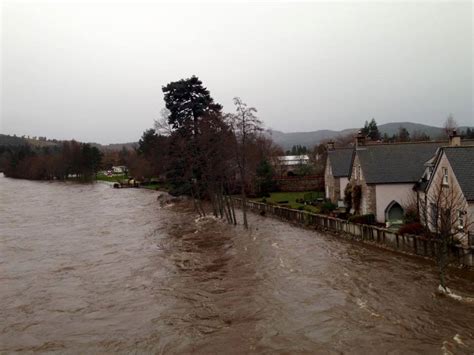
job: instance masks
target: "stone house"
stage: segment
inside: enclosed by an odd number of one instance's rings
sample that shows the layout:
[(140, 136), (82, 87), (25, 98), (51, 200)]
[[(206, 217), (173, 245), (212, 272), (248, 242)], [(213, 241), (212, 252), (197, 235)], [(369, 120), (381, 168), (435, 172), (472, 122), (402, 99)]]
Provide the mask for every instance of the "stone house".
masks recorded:
[[(416, 185), (419, 213), (422, 220), (432, 231), (435, 231), (436, 221), (439, 208), (446, 208), (450, 209), (452, 216), (452, 226), (459, 230), (459, 236), (461, 240), (466, 241), (468, 234), (474, 235), (474, 145), (461, 146), (460, 139), (453, 138), (450, 146), (439, 148), (433, 158), (427, 161), (422, 179)], [(447, 199), (443, 198), (439, 200), (439, 196), (447, 196)], [(474, 240), (470, 240), (472, 244)]]
[(328, 143), (327, 157), (324, 174), (325, 190), (325, 197), (332, 202), (341, 206), (344, 204), (344, 197), (345, 189), (349, 181), (352, 160), (352, 156), (354, 152), (354, 148), (334, 148), (333, 142)]
[(406, 207), (417, 199), (413, 187), (423, 173), (424, 163), (430, 159), (442, 144), (438, 142), (425, 142), (378, 144), (366, 145), (363, 138), (359, 135), (352, 160), (350, 175), (350, 184), (354, 187), (359, 185), (361, 192), (359, 209), (358, 214), (374, 214), (376, 221), (380, 223), (397, 224), (401, 223)]

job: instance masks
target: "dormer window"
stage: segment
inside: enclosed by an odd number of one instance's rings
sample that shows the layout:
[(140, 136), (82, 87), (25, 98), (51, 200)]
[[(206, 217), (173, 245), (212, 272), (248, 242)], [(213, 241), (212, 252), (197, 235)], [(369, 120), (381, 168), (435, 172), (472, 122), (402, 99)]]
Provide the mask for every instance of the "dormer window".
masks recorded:
[(442, 176), (442, 183), (443, 185), (447, 185), (449, 184), (448, 169), (444, 167), (442, 169), (443, 178)]

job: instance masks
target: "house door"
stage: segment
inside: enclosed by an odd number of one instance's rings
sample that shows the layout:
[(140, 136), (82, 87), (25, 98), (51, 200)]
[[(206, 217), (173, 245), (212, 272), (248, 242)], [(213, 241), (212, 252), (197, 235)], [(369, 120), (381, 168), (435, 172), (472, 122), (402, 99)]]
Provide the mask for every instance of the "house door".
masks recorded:
[(392, 201), (387, 207), (386, 211), (385, 212), (385, 217), (386, 221), (402, 221), (403, 219), (404, 211), (400, 204), (396, 201)]

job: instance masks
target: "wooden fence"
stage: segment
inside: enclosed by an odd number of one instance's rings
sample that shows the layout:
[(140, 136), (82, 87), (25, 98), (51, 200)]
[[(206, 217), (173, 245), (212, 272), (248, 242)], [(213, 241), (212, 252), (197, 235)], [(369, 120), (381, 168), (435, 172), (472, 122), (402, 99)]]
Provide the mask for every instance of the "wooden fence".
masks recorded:
[[(284, 220), (304, 226), (348, 235), (356, 239), (380, 245), (389, 249), (432, 258), (436, 255), (437, 242), (417, 235), (403, 235), (388, 229), (370, 225), (352, 223), (342, 219), (314, 213), (292, 209), (280, 206), (251, 201), (247, 201), (247, 206), (249, 210), (259, 213), (272, 215)], [(461, 265), (470, 267), (474, 267), (474, 245), (466, 246), (458, 245), (450, 249), (451, 257)], [(237, 198), (233, 198), (237, 206), (242, 207), (242, 201)]]

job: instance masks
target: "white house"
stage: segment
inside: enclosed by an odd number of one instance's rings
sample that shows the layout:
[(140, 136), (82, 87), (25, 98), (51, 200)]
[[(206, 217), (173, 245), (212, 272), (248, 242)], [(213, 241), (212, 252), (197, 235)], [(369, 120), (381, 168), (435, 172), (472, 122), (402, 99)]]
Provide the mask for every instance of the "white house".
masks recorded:
[(357, 186), (361, 193), (360, 206), (357, 206), (360, 214), (374, 214), (377, 222), (382, 223), (388, 222), (393, 223), (398, 223), (402, 221), (406, 206), (416, 201), (416, 195), (414, 191), (414, 185), (422, 174), (425, 168), (424, 163), (429, 160), (444, 143), (436, 142), (423, 142), (380, 144), (367, 145), (359, 136), (351, 166), (350, 182), (353, 187)]
[[(439, 148), (433, 158), (428, 161), (422, 179), (418, 182), (417, 186), (419, 213), (423, 222), (433, 231), (438, 224), (440, 209), (450, 209), (451, 225), (459, 230), (459, 236), (462, 241), (467, 242), (467, 238), (470, 233), (474, 240), (474, 145), (461, 146), (460, 140), (454, 140), (450, 146)], [(473, 239), (470, 243), (474, 243)]]

